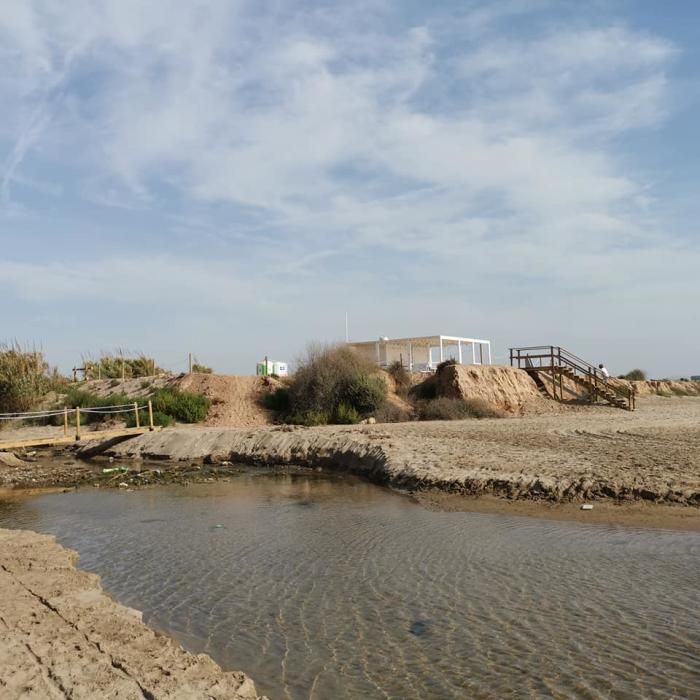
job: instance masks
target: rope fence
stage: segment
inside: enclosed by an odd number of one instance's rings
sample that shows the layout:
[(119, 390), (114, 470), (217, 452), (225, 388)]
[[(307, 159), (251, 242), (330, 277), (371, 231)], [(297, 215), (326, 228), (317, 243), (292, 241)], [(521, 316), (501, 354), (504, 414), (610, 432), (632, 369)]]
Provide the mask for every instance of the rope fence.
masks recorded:
[(110, 406), (81, 408), (81, 407), (45, 410), (41, 411), (14, 412), (0, 413), (0, 421), (31, 421), (52, 418), (63, 417), (64, 436), (68, 437), (69, 427), (69, 418), (75, 417), (75, 439), (80, 441), (81, 429), (81, 415), (87, 414), (108, 416), (122, 414), (134, 414), (135, 428), (141, 428), (141, 411), (148, 411), (148, 430), (155, 430), (152, 404), (150, 400), (142, 406), (137, 403)]

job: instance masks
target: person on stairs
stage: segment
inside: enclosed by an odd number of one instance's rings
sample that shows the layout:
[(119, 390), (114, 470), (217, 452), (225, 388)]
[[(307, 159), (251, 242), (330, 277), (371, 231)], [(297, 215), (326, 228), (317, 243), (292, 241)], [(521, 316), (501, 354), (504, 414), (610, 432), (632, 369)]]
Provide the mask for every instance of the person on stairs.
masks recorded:
[(598, 367), (600, 372), (606, 382), (608, 380), (610, 376), (609, 372), (603, 364), (601, 362)]

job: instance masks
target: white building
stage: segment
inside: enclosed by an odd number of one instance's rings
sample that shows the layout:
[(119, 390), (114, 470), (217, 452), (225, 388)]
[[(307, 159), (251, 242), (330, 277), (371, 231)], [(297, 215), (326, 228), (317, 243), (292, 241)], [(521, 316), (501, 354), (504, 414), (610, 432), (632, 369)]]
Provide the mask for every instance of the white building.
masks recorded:
[(289, 372), (288, 364), (285, 362), (273, 361), (266, 358), (256, 364), (256, 376), (268, 376), (273, 375), (281, 377), (285, 377), (288, 376)]
[(411, 371), (433, 371), (439, 362), (454, 358), (459, 364), (491, 364), (491, 344), (488, 340), (442, 335), (393, 339), (382, 337), (375, 341), (349, 342), (349, 346), (384, 368), (398, 362)]

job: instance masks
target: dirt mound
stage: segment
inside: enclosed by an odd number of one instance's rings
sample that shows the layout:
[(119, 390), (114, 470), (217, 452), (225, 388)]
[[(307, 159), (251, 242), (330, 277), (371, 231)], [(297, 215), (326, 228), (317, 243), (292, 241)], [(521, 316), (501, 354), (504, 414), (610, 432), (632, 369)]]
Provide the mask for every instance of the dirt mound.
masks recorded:
[(509, 413), (518, 415), (538, 413), (550, 413), (561, 409), (560, 404), (543, 397), (540, 393), (534, 381), (525, 371), (506, 366), (449, 365), (441, 369), (436, 378), (438, 383), (438, 392), (440, 396), (468, 399), (481, 399), (496, 407)]
[(273, 423), (271, 413), (262, 407), (261, 402), (262, 396), (276, 386), (277, 382), (270, 378), (195, 373), (177, 379), (174, 386), (181, 390), (202, 394), (211, 400), (212, 404), (209, 415), (203, 425), (218, 427), (228, 426), (255, 427), (267, 425)]
[(656, 395), (668, 397), (675, 396), (700, 396), (700, 381), (654, 380), (640, 381), (625, 382), (634, 386), (639, 396), (643, 396)]

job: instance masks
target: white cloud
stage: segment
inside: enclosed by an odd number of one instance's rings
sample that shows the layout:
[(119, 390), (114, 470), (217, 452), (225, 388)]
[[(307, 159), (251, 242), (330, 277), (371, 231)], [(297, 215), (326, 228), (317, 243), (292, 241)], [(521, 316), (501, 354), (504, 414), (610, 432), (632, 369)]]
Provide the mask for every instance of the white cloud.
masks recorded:
[[(207, 208), (227, 207), (234, 219), (216, 235), (233, 240), (249, 239), (244, 251), (274, 290), (285, 291), (286, 278), (352, 257), (356, 279), (383, 254), (399, 277), (445, 279), (507, 280), (521, 275), (566, 289), (627, 289), (660, 253), (669, 269), (699, 258), (695, 247), (678, 250), (661, 222), (651, 220), (655, 190), (630, 165), (615, 139), (662, 123), (672, 105), (670, 72), (680, 49), (669, 41), (604, 18), (533, 25), (526, 33), (499, 32), (499, 24), (557, 4), (532, 0), (494, 4), (455, 5), (455, 24), (467, 39), (427, 11), (413, 23), (404, 23), (390, 3), (376, 1), (347, 5), (255, 3), (200, 0), (180, 5), (175, 13), (169, 1), (107, 0), (101, 3), (28, 0), (0, 11), (0, 100), (11, 108), (0, 129), (0, 146), (7, 147), (2, 182), (8, 208), (14, 183), (25, 167), (70, 163), (87, 200), (160, 215), (166, 233), (155, 237), (166, 251), (176, 216), (170, 209), (174, 197), (183, 223), (191, 216), (193, 232), (220, 227), (221, 217), (207, 221)], [(25, 298), (79, 295), (100, 280), (91, 270), (117, 264), (119, 275), (147, 269), (131, 260), (25, 267), (3, 262), (3, 283)], [(255, 279), (239, 267), (232, 276), (216, 266), (208, 276), (205, 249), (195, 265), (194, 284), (203, 298), (215, 304), (223, 297), (242, 297)], [(175, 249), (151, 268), (162, 281), (176, 279), (191, 262)], [(278, 242), (273, 253), (256, 251), (250, 237)], [(308, 288), (320, 292), (332, 272)], [(254, 212), (254, 224), (242, 220), (241, 211)], [(163, 281), (162, 294), (171, 294), (173, 286)]]

